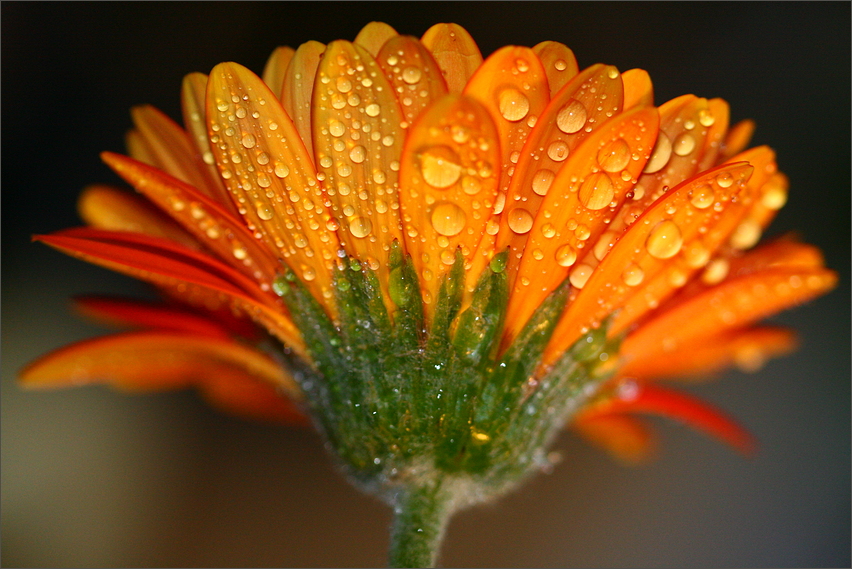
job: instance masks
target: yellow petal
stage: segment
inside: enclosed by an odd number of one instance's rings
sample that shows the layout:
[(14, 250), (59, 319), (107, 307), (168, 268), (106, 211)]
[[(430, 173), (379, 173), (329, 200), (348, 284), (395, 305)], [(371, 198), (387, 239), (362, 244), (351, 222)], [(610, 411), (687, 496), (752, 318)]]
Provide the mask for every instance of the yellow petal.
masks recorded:
[(459, 25), (442, 23), (434, 25), (425, 32), (421, 39), (422, 43), (429, 49), (442, 71), (449, 93), (461, 93), (468, 80), (483, 61), (480, 51), (474, 40), (466, 30)]
[(459, 247), (468, 265), (491, 214), (497, 192), (497, 173), (500, 162), (500, 152), (496, 129), (488, 111), (474, 99), (456, 95), (448, 95), (427, 109), (410, 131), (405, 144), (400, 174), (400, 198), (404, 227), (406, 248), (412, 259), (419, 278), (425, 306), (424, 312), (428, 322), (434, 309), (435, 298), (443, 275), (454, 262), (456, 251)]
[(77, 200), (78, 213), (85, 223), (95, 228), (111, 230), (136, 232), (167, 239), (195, 249), (199, 249), (199, 243), (183, 229), (143, 198), (123, 190), (103, 185), (93, 185), (86, 187)]
[(270, 57), (267, 61), (262, 74), (262, 79), (269, 87), (271, 91), (280, 97), (287, 68), (294, 55), (295, 50), (288, 46), (280, 46), (274, 50)]
[(637, 108), (615, 117), (601, 126), (576, 149), (559, 172), (539, 208), (528, 210), (525, 202), (512, 200), (506, 207), (509, 229), (528, 238), (525, 246), (511, 293), (504, 335), (504, 345), (508, 344), (521, 329), (544, 298), (561, 284), (570, 272), (582, 269), (584, 257), (598, 252), (592, 247), (604, 233), (615, 211), (619, 209), (651, 150), (657, 129), (657, 114), (655, 108)]
[(213, 151), (222, 177), (237, 202), (249, 229), (260, 234), (270, 251), (287, 263), (319, 301), (331, 309), (331, 268), (339, 247), (337, 236), (329, 227), (330, 216), (326, 200), (311, 160), (290, 119), (266, 85), (255, 75), (245, 68), (234, 63), (221, 63), (211, 71), (208, 89), (207, 114)]
[[(191, 73), (183, 78), (181, 93), (181, 100), (184, 122), (189, 137), (195, 149), (196, 161), (205, 180), (205, 185), (196, 188), (215, 200), (233, 214), (237, 214), (237, 209), (222, 181), (216, 168), (208, 137), (205, 105), (207, 84), (207, 76), (200, 73)], [(129, 156), (146, 163), (152, 163), (131, 152)]]
[(313, 104), (313, 137), (316, 163), (328, 194), (333, 224), (338, 227), (338, 235), (348, 254), (358, 257), (379, 273), (379, 281), (385, 287), (389, 278), (387, 260), (392, 242), (403, 242), (400, 215), (398, 210), (400, 160), (405, 134), (400, 125), (403, 119), (392, 89), (373, 58), (365, 49), (340, 39), (329, 44), (318, 69)]
[(577, 74), (579, 70), (573, 51), (563, 44), (552, 41), (544, 41), (531, 48), (537, 55), (546, 73), (551, 96), (555, 95), (561, 88)]
[(389, 39), (381, 49), (376, 59), (385, 76), (390, 83), (402, 110), (406, 122), (410, 126), (424, 109), (433, 102), (447, 94), (447, 88), (440, 69), (429, 51), (414, 37), (397, 35)]
[(392, 38), (398, 35), (395, 29), (386, 23), (373, 21), (363, 27), (356, 37), (354, 43), (362, 47), (375, 58), (384, 44)]
[(653, 94), (653, 86), (649, 75), (647, 71), (640, 69), (632, 69), (622, 73), (622, 79), (624, 90), (624, 100), (623, 104), (625, 111), (635, 106), (653, 106), (654, 101)]
[(303, 141), (312, 160), (313, 158), (311, 112), (312, 95), (317, 68), (322, 55), (325, 50), (325, 45), (315, 41), (310, 41), (301, 45), (296, 51), (288, 67), (284, 78), (280, 96), (281, 103), (287, 114), (292, 120), (299, 135)]

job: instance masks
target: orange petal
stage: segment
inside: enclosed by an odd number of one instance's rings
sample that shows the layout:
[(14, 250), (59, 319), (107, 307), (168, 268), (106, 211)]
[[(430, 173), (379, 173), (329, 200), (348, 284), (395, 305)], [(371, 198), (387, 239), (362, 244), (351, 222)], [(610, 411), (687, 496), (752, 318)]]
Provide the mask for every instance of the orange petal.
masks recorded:
[(424, 109), (436, 100), (447, 94), (447, 88), (440, 69), (431, 54), (420, 41), (413, 37), (397, 35), (389, 39), (381, 49), (376, 60), (390, 84), (400, 105), (406, 122), (410, 126)]
[(740, 122), (733, 126), (729, 131), (724, 141), (719, 159), (720, 162), (729, 160), (730, 158), (743, 151), (748, 145), (756, 127), (754, 121), (748, 119)]
[(373, 21), (363, 27), (355, 38), (354, 43), (363, 48), (374, 57), (376, 57), (385, 43), (392, 38), (398, 35), (395, 29), (386, 23)]
[[(609, 250), (586, 247), (601, 239), (605, 241), (610, 238), (602, 234), (632, 187), (632, 181), (638, 177), (651, 150), (657, 130), (657, 111), (648, 107), (634, 109), (605, 122), (569, 157), (544, 198), (535, 219), (524, 201), (507, 204), (508, 228), (517, 234), (528, 237), (511, 294), (504, 333), (504, 346), (513, 339), (546, 296), (560, 285), (571, 271), (583, 271), (586, 266), (578, 262), (591, 253), (601, 256)], [(573, 286), (582, 287), (582, 283), (572, 277)]]
[(308, 41), (300, 46), (296, 51), (287, 69), (280, 94), (281, 103), (287, 114), (292, 120), (299, 135), (303, 141), (311, 158), (313, 157), (311, 111), (312, 95), (317, 68), (320, 60), (325, 50), (325, 45), (315, 41)]
[(182, 388), (225, 373), (256, 379), (276, 386), (297, 397), (301, 393), (294, 381), (278, 363), (264, 353), (229, 339), (196, 336), (189, 333), (158, 331), (123, 333), (79, 342), (59, 349), (28, 365), (20, 374), (19, 379), (24, 387), (42, 389), (105, 383), (123, 390), (146, 391)]
[(454, 262), (457, 247), (469, 264), (493, 208), (497, 190), (497, 173), (500, 162), (500, 152), (496, 129), (488, 111), (475, 100), (465, 96), (447, 95), (427, 109), (411, 129), (406, 141), (401, 162), (400, 179), (400, 199), (405, 229), (405, 243), (419, 277), (425, 305), (424, 312), (428, 322), (434, 309), (435, 296), (439, 288), (442, 276)]
[(541, 62), (547, 76), (551, 96), (555, 95), (561, 88), (577, 74), (579, 70), (573, 51), (563, 44), (553, 41), (543, 41), (532, 48)]
[(653, 106), (654, 101), (652, 81), (647, 71), (640, 69), (632, 69), (622, 73), (622, 79), (624, 90), (624, 99), (623, 106), (626, 111), (636, 106)]
[[(616, 334), (686, 283), (686, 279), (695, 271), (684, 251), (701, 240), (703, 234), (719, 220), (735, 195), (751, 174), (752, 167), (742, 163), (718, 167), (679, 185), (647, 209), (619, 239), (592, 273), (580, 265), (572, 269), (571, 282), (579, 291), (560, 320), (544, 358), (549, 362), (575, 341), (587, 329), (598, 326), (607, 315), (618, 313), (608, 332)], [(713, 254), (713, 244), (704, 243), (708, 256)], [(696, 196), (706, 197), (712, 195), (714, 200), (697, 200)]]
[(85, 188), (78, 199), (78, 213), (85, 223), (95, 228), (108, 230), (136, 232), (167, 239), (195, 249), (199, 248), (199, 243), (183, 229), (161, 211), (156, 208), (146, 199), (123, 190), (103, 185), (93, 185)]
[[(723, 148), (724, 138), (728, 130), (730, 115), (730, 111), (728, 103), (722, 99), (716, 98), (708, 100), (706, 110), (700, 110), (698, 114), (698, 124), (693, 127), (693, 133), (698, 128), (705, 127), (706, 131), (702, 147), (698, 153), (699, 159), (697, 171), (703, 171), (716, 165)], [(737, 162), (742, 160), (731, 160), (731, 162)]]
[[(388, 280), (387, 260), (391, 244), (395, 241), (402, 242), (401, 220), (397, 205), (399, 201), (399, 163), (405, 136), (401, 127), (402, 115), (392, 88), (371, 55), (362, 47), (340, 40), (329, 44), (318, 69), (313, 105), (314, 151), (318, 168), (328, 194), (333, 225), (339, 229), (337, 233), (347, 253), (357, 257), (379, 272), (379, 282), (386, 287)], [(389, 295), (383, 296), (389, 304)]]
[(294, 55), (295, 50), (288, 46), (279, 46), (273, 52), (267, 61), (262, 74), (262, 79), (269, 87), (271, 91), (280, 97), (287, 68)]
[(208, 319), (186, 310), (150, 302), (97, 296), (74, 298), (74, 305), (77, 311), (84, 316), (111, 326), (127, 326), (186, 332), (198, 336), (207, 336), (219, 338), (229, 338), (228, 334), (222, 327)]
[(579, 74), (558, 93), (543, 112), (521, 152), (509, 190), (504, 199), (498, 201), (497, 213), (502, 213), (496, 248), (502, 251), (507, 247), (511, 249), (508, 265), (510, 283), (514, 280), (531, 227), (526, 227), (532, 219), (522, 212), (534, 213), (541, 210), (541, 204), (553, 185), (556, 174), (570, 177), (570, 173), (561, 174), (565, 162), (591, 133), (604, 124), (608, 117), (618, 113), (621, 107), (622, 89), (620, 77), (613, 66), (595, 65)]
[(238, 373), (225, 376), (211, 376), (198, 386), (200, 392), (210, 405), (224, 412), (243, 418), (293, 426), (310, 427), (310, 420), (293, 400), (274, 387), (253, 377)]
[(670, 306), (630, 335), (625, 342), (625, 349), (630, 353), (637, 353), (641, 350), (670, 352), (684, 346), (688, 347), (695, 339), (704, 337), (711, 333), (740, 328), (766, 317), (824, 294), (836, 285), (837, 276), (834, 272), (820, 268), (777, 268), (773, 267), (732, 278)]
[(648, 413), (676, 419), (692, 427), (705, 432), (725, 442), (746, 455), (752, 455), (756, 448), (756, 442), (748, 432), (718, 409), (689, 395), (651, 385), (640, 383), (629, 383), (617, 397), (603, 401), (591, 407), (585, 413)]
[[(200, 73), (191, 73), (183, 78), (181, 93), (181, 100), (184, 123), (191, 141), (195, 149), (195, 154), (199, 169), (205, 178), (207, 184), (196, 188), (209, 196), (233, 214), (237, 214), (237, 209), (218, 174), (211, 149), (207, 131), (205, 104), (208, 77)], [(151, 164), (151, 162), (142, 158), (131, 152), (130, 156), (140, 161)]]
[(277, 261), (245, 227), (241, 219), (236, 218), (211, 199), (198, 192), (192, 187), (162, 172), (132, 159), (116, 154), (105, 152), (101, 157), (115, 172), (169, 214), (222, 259), (249, 277), (259, 282), (264, 290), (270, 290), (278, 269)]
[(65, 253), (100, 266), (126, 274), (157, 285), (172, 288), (200, 289), (228, 299), (238, 308), (245, 310), (251, 317), (264, 325), (283, 342), (303, 355), (304, 351), (300, 335), (280, 304), (261, 290), (253, 281), (211, 257), (195, 252), (165, 240), (127, 232), (114, 232), (83, 228), (63, 230), (50, 235), (33, 236), (35, 240), (41, 241)]
[(221, 63), (212, 70), (208, 86), (207, 113), (213, 151), (227, 187), (241, 207), (240, 211), (251, 231), (260, 233), (269, 250), (284, 260), (305, 283), (316, 299), (331, 310), (331, 263), (336, 257), (339, 246), (336, 234), (328, 226), (331, 219), (325, 197), (310, 158), (292, 122), (266, 85), (249, 70), (235, 63)]
[(788, 329), (763, 327), (719, 333), (708, 332), (706, 336), (689, 340), (678, 339), (678, 330), (672, 330), (673, 345), (681, 346), (676, 350), (668, 350), (669, 343), (660, 342), (646, 334), (631, 335), (622, 343), (619, 355), (626, 362), (619, 371), (621, 376), (644, 378), (696, 377), (703, 378), (734, 365), (745, 371), (757, 371), (767, 359), (790, 353), (796, 346), (795, 333)]
[(656, 451), (656, 439), (649, 428), (638, 418), (622, 414), (612, 413), (596, 413), (580, 412), (571, 423), (571, 428), (589, 442), (605, 450), (616, 459), (628, 465), (635, 465), (647, 461)]
[(422, 43), (432, 54), (443, 74), (449, 93), (461, 93), (468, 80), (483, 61), (479, 48), (468, 32), (459, 25), (442, 23), (434, 25), (425, 32), (421, 39)]

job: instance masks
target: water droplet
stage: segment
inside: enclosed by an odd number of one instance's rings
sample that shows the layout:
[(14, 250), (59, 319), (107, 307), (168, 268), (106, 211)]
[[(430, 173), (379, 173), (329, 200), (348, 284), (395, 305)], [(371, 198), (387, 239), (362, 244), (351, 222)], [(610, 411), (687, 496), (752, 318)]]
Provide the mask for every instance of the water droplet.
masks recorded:
[(352, 167), (347, 163), (344, 162), (337, 165), (337, 171), (338, 175), (345, 178), (352, 174)]
[(555, 176), (554, 172), (548, 169), (539, 169), (534, 176), (532, 182), (532, 188), (535, 193), (540, 196), (545, 196), (550, 188)]
[(434, 207), (431, 216), (431, 221), (435, 231), (441, 235), (448, 236), (454, 236), (460, 233), (464, 228), (466, 221), (466, 214), (458, 205), (447, 202), (438, 204)]
[(523, 208), (518, 207), (513, 209), (509, 214), (508, 220), (508, 224), (511, 230), (518, 234), (524, 234), (530, 231), (533, 225), (533, 217), (529, 211)]
[(734, 177), (728, 172), (723, 172), (716, 176), (716, 183), (722, 188), (728, 188), (733, 185)]
[(563, 267), (570, 267), (576, 262), (577, 256), (575, 249), (570, 244), (565, 244), (557, 249), (555, 253), (555, 259), (558, 264)]
[(627, 286), (632, 286), (634, 287), (640, 284), (644, 279), (644, 272), (639, 266), (632, 262), (622, 273), (622, 279)]
[(610, 251), (618, 237), (618, 233), (611, 231), (607, 231), (602, 234), (595, 243), (593, 254), (598, 261), (602, 261), (606, 254)]
[(369, 235), (372, 228), (372, 224), (368, 218), (362, 216), (358, 216), (349, 221), (349, 230), (352, 235), (357, 238), (363, 238)]
[(268, 204), (258, 202), (256, 205), (256, 212), (259, 218), (263, 220), (270, 220), (274, 215), (274, 211), (272, 207)]
[(380, 113), (380, 107), (377, 103), (373, 103), (365, 106), (365, 112), (368, 116), (373, 117), (377, 117)]
[(688, 276), (684, 271), (674, 268), (669, 273), (667, 276), (667, 281), (672, 287), (679, 288), (683, 286), (687, 282)]
[(458, 156), (451, 148), (442, 145), (432, 147), (423, 152), (420, 159), (420, 167), (424, 180), (431, 186), (441, 189), (451, 187), (459, 178), (462, 170)]
[(464, 176), (462, 179), (462, 187), (465, 194), (470, 195), (475, 195), (481, 191), (482, 185), (480, 181), (477, 177), (471, 176)]
[(761, 204), (765, 207), (771, 210), (779, 210), (786, 204), (788, 196), (786, 186), (781, 179), (773, 178), (761, 188)]
[(708, 109), (703, 109), (699, 111), (699, 123), (705, 127), (709, 127), (713, 125), (715, 121), (715, 117), (712, 115)]
[(615, 190), (611, 180), (607, 174), (603, 172), (598, 172), (590, 175), (583, 181), (579, 193), (580, 202), (587, 208), (593, 210), (599, 210), (605, 208), (612, 202)]
[(667, 259), (672, 257), (680, 251), (683, 243), (683, 238), (679, 227), (672, 220), (665, 220), (660, 222), (652, 229), (647, 238), (645, 246), (649, 254), (658, 259)]
[(630, 160), (630, 149), (626, 141), (620, 138), (607, 144), (598, 152), (597, 159), (603, 170), (607, 172), (620, 172), (627, 166)]
[(569, 280), (572, 286), (581, 290), (584, 287), (591, 275), (594, 269), (590, 266), (586, 264), (578, 264), (572, 271), (569, 276)]
[(567, 68), (567, 62), (561, 59), (559, 59), (554, 62), (554, 66), (557, 71), (563, 71)]
[(230, 104), (226, 101), (222, 100), (217, 100), (217, 109), (221, 112), (226, 112), (230, 108)]
[(655, 173), (662, 169), (669, 161), (672, 151), (672, 147), (671, 142), (664, 132), (660, 131), (650, 158), (647, 163), (643, 171), (645, 173)]
[(235, 258), (239, 260), (244, 260), (247, 256), (247, 251), (245, 247), (240, 243), (234, 243), (232, 253)]
[(562, 162), (568, 157), (569, 151), (568, 145), (564, 141), (558, 140), (550, 144), (547, 149), (547, 154), (550, 159), (556, 162)]
[(727, 276), (729, 268), (729, 261), (726, 259), (715, 259), (707, 265), (707, 267), (702, 275), (701, 280), (706, 284), (711, 285), (719, 283)]
[(528, 71), (529, 70), (529, 66), (528, 62), (524, 59), (520, 58), (518, 58), (515, 63), (516, 67), (519, 72), (524, 73)]
[(551, 238), (556, 235), (556, 231), (554, 226), (550, 223), (545, 223), (541, 228), (542, 235), (546, 238)]
[(359, 145), (354, 147), (350, 151), (349, 156), (352, 161), (357, 164), (361, 163), (365, 160), (366, 156), (366, 149), (362, 146)]
[(332, 119), (329, 124), (329, 132), (333, 137), (338, 137), (345, 135), (346, 127), (340, 120)]
[(704, 184), (694, 189), (690, 193), (690, 203), (695, 207), (699, 209), (705, 209), (711, 206), (715, 200), (715, 194), (713, 190), (709, 185)]
[(730, 241), (730, 245), (737, 249), (748, 249), (755, 245), (759, 240), (762, 234), (762, 228), (756, 221), (747, 219), (738, 226), (732, 235)]
[(500, 113), (505, 119), (511, 122), (516, 122), (521, 120), (528, 114), (530, 106), (528, 98), (522, 93), (516, 89), (510, 87), (501, 91), (498, 97), (498, 105)]
[(708, 263), (710, 256), (710, 252), (700, 242), (693, 242), (684, 249), (684, 256), (687, 266), (696, 269), (703, 267)]
[(455, 257), (453, 253), (449, 250), (446, 249), (440, 253), (440, 258), (443, 264), (448, 265), (453, 265), (455, 261)]
[(410, 84), (414, 84), (418, 83), (421, 79), (422, 73), (420, 69), (416, 67), (408, 67), (403, 70), (402, 74), (402, 78), (405, 83)]
[(560, 110), (557, 115), (557, 127), (563, 132), (567, 134), (571, 134), (579, 131), (584, 126), (587, 116), (586, 110), (582, 103), (574, 99), (570, 99)]
[(617, 69), (614, 67), (609, 67), (607, 70), (607, 74), (610, 79), (614, 79), (618, 77), (619, 73)]
[(339, 224), (336, 219), (332, 218), (329, 218), (326, 222), (326, 228), (330, 231), (336, 231), (340, 228)]
[(241, 140), (242, 145), (246, 148), (253, 148), (256, 144), (256, 140), (253, 135), (249, 133), (244, 133)]
[(352, 83), (348, 78), (344, 77), (338, 77), (336, 81), (336, 85), (337, 89), (340, 93), (346, 93), (352, 90)]
[(672, 145), (672, 151), (679, 156), (687, 156), (695, 149), (696, 143), (695, 139), (691, 134), (684, 132), (676, 137)]
[(380, 170), (375, 170), (373, 173), (373, 181), (377, 184), (381, 184), (385, 183), (386, 180), (386, 176), (384, 172)]
[(542, 250), (537, 248), (532, 251), (532, 255), (535, 260), (541, 260), (544, 258), (544, 254)]
[(382, 138), (382, 143), (385, 147), (389, 147), (393, 145), (395, 141), (394, 137), (391, 135), (387, 135)]

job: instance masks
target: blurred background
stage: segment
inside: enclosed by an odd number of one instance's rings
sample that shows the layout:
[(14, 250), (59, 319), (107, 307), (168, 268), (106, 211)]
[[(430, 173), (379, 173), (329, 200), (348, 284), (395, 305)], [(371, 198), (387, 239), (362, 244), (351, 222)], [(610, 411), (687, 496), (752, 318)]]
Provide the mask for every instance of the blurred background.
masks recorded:
[(452, 521), (441, 561), (446, 566), (850, 566), (850, 5), (846, 3), (317, 3), (2, 3), (2, 562), (3, 566), (383, 566), (391, 512), (351, 487), (333, 469), (312, 432), (242, 422), (207, 409), (191, 392), (134, 397), (94, 388), (45, 393), (22, 392), (14, 383), (17, 369), (48, 350), (105, 332), (70, 315), (67, 297), (83, 293), (150, 294), (143, 285), (30, 243), (30, 235), (78, 225), (74, 199), (83, 185), (119, 181), (97, 157), (102, 150), (122, 151), (131, 105), (150, 103), (180, 121), (179, 90), (182, 75), (232, 59), (259, 73), (275, 46), (353, 38), (364, 24), (377, 19), (418, 37), (436, 22), (457, 22), (468, 28), (486, 56), (502, 45), (557, 40), (572, 47), (582, 68), (598, 62), (650, 71), (658, 104), (686, 92), (730, 101), (733, 121), (752, 117), (758, 125), (753, 144), (771, 144), (792, 184), (789, 200), (768, 235), (795, 230), (825, 251), (828, 266), (840, 272), (840, 287), (828, 296), (773, 320), (799, 329), (803, 343), (796, 355), (771, 362), (757, 374), (726, 373), (720, 382), (688, 388), (738, 417), (761, 440), (761, 451), (753, 461), (676, 424), (658, 420), (663, 442), (658, 460), (638, 469), (624, 468), (567, 434), (556, 443), (565, 461), (496, 504), (463, 512)]

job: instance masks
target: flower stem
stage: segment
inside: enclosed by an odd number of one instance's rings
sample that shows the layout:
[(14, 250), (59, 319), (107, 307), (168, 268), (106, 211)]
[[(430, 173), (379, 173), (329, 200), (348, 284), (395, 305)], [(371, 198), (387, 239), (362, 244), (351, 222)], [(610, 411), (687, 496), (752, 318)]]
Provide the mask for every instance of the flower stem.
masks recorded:
[(442, 481), (438, 480), (400, 490), (396, 497), (394, 508), (389, 561), (390, 566), (396, 568), (435, 567), (445, 528), (452, 512), (449, 502), (452, 498), (452, 494), (442, 487)]

